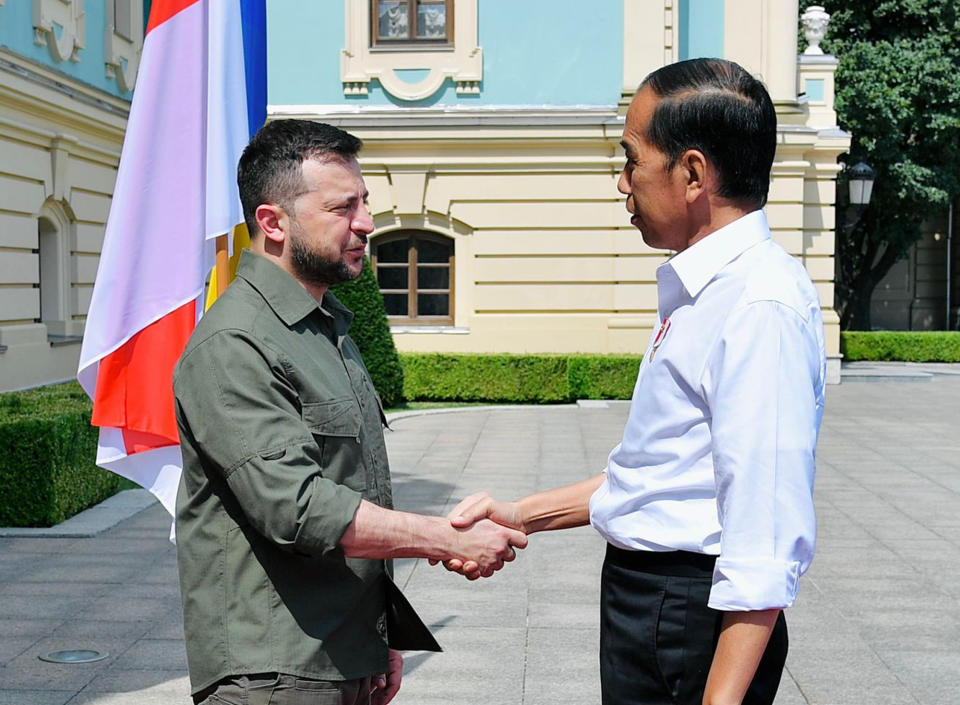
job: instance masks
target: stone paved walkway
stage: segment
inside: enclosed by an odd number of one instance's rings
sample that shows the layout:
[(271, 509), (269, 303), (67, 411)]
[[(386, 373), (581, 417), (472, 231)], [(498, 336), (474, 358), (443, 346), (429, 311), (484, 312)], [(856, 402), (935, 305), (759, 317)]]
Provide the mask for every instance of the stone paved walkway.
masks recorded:
[[(777, 705), (954, 705), (960, 680), (960, 376), (937, 375), (928, 383), (846, 384), (830, 388), (819, 452), (817, 494), (820, 534), (817, 558), (802, 583), (798, 604), (788, 612), (792, 648)], [(0, 705), (168, 705), (188, 703), (173, 546), (168, 543), (169, 519), (157, 504), (93, 538), (0, 538)], [(490, 580), (471, 583), (418, 560), (398, 564), (398, 578), (447, 651), (439, 655), (408, 654), (406, 680), (397, 705), (592, 705), (599, 702), (597, 669), (599, 571), (604, 544), (590, 528), (537, 536), (516, 562)], [(416, 511), (444, 514), (461, 496), (480, 488), (508, 498), (574, 481), (598, 471), (623, 428), (627, 404), (613, 403), (602, 409), (577, 407), (476, 410), (396, 419), (388, 439), (398, 506)], [(95, 648), (111, 653), (105, 661), (84, 665), (53, 665), (37, 656), (61, 648)]]

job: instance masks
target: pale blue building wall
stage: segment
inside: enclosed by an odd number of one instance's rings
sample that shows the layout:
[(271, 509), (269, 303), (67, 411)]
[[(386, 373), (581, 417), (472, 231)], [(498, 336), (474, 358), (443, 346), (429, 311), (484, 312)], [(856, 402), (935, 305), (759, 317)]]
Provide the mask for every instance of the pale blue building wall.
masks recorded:
[(678, 56), (680, 60), (695, 58), (722, 58), (724, 54), (724, 0), (680, 0), (678, 9), (679, 33)]
[(606, 0), (586, 6), (581, 0), (529, 0), (507, 3), (497, 0), (478, 0), (478, 39), (484, 56), (483, 79), (479, 95), (458, 96), (452, 84), (447, 85), (428, 99), (414, 102), (396, 100), (373, 82), (368, 96), (344, 97), (340, 77), (340, 51), (344, 45), (345, 18), (342, 0), (271, 0), (268, 4), (268, 102), (273, 105), (398, 105), (407, 107), (437, 105), (616, 105), (622, 88), (623, 0)]
[(344, 102), (340, 74), (340, 53), (345, 44), (345, 27), (344, 4), (341, 0), (273, 0), (267, 3), (267, 46), (268, 104), (334, 104)]
[(0, 46), (36, 63), (42, 64), (65, 75), (121, 98), (129, 100), (133, 93), (120, 91), (115, 80), (107, 78), (105, 70), (105, 30), (106, 26), (105, 3), (101, 0), (87, 1), (84, 5), (86, 27), (85, 46), (79, 53), (80, 61), (74, 62), (69, 60), (58, 62), (53, 59), (47, 46), (41, 46), (34, 43), (32, 3), (25, 0), (11, 0), (0, 6)]

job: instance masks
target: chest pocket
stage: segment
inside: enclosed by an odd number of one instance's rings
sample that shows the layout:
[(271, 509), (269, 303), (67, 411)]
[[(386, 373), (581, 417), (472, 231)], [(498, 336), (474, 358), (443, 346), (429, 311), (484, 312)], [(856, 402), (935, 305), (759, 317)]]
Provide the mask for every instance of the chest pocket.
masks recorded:
[(322, 475), (330, 480), (361, 492), (366, 489), (366, 476), (360, 439), (362, 418), (355, 399), (351, 397), (315, 403), (305, 402), (302, 406), (302, 417), (304, 422), (310, 429), (321, 451), (320, 470)]

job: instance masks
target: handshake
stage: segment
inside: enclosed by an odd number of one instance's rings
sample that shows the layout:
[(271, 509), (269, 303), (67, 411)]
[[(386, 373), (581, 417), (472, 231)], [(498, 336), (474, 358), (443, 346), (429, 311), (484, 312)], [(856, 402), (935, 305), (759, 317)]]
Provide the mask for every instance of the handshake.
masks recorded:
[(490, 577), (506, 563), (515, 560), (516, 554), (515, 549), (524, 549), (527, 544), (527, 528), (524, 524), (519, 504), (495, 500), (487, 494), (482, 492), (470, 496), (463, 500), (447, 516), (456, 538), (454, 546), (446, 558), (429, 558), (430, 565), (442, 563), (447, 570), (462, 574), (469, 580), (475, 580), (480, 577)]
[(466, 498), (445, 518), (386, 509), (363, 499), (340, 542), (346, 556), (356, 558), (427, 558), (433, 566), (441, 562), (448, 570), (462, 574), (470, 580), (490, 576), (516, 557), (515, 549), (526, 548), (528, 533), (569, 528), (589, 524), (589, 498), (605, 479), (602, 474), (574, 484), (530, 495), (512, 502), (497, 501), (485, 493), (477, 493)]

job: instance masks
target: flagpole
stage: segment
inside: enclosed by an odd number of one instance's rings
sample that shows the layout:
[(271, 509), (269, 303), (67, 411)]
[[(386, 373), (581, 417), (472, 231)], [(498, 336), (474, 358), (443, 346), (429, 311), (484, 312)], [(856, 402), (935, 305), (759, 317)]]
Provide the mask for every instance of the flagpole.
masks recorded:
[(216, 265), (217, 297), (223, 294), (229, 283), (229, 253), (228, 238), (226, 234), (216, 237)]

